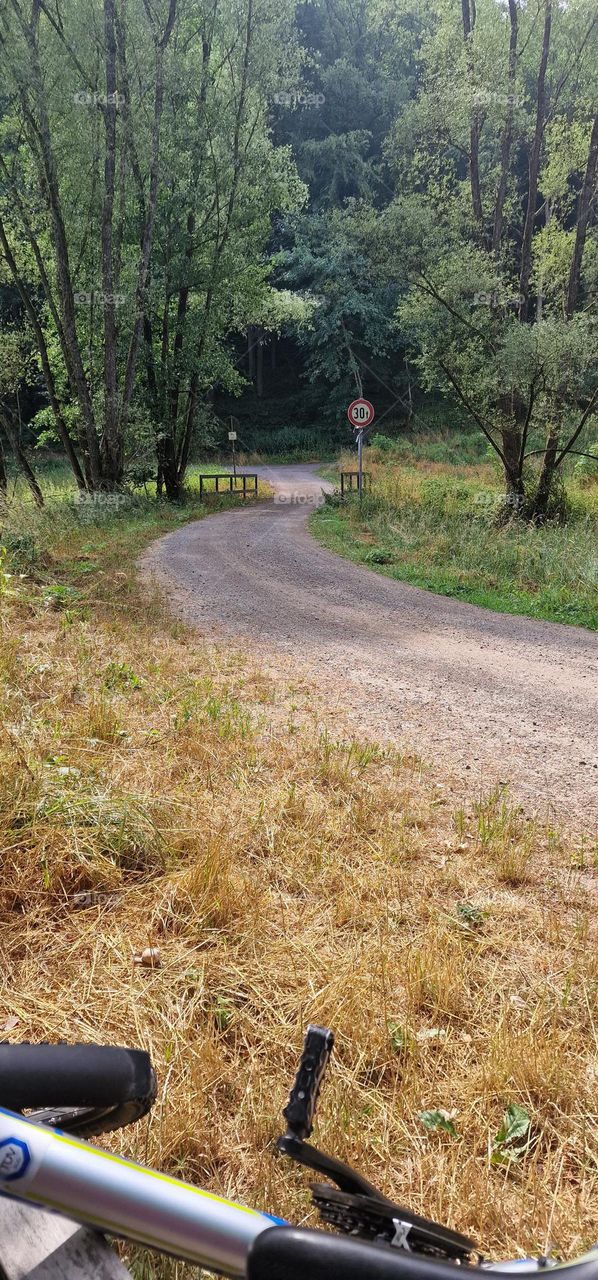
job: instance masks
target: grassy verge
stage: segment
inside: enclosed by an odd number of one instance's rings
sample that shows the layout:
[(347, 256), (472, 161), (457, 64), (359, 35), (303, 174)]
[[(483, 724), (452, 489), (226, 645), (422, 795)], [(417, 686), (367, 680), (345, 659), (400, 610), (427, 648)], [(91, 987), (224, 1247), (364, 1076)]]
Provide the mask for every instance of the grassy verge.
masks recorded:
[(500, 526), (496, 518), (502, 496), (492, 468), (486, 464), (459, 466), (414, 458), (407, 461), (385, 461), (372, 448), (365, 463), (372, 476), (372, 492), (365, 497), (361, 511), (356, 501), (328, 504), (313, 515), (311, 526), (318, 539), (331, 549), (388, 576), (446, 595), (499, 611), (598, 629), (598, 484), (570, 485), (572, 515), (568, 525), (531, 529), (516, 521)]
[[(0, 971), (0, 1026), (8, 1039), (94, 1039), (147, 1045), (157, 1065), (161, 1095), (150, 1122), (116, 1139), (119, 1149), (214, 1189), (300, 1221), (309, 1216), (306, 1176), (273, 1158), (273, 1145), (304, 1025), (310, 1020), (335, 1026), (339, 1050), (318, 1123), (318, 1140), (413, 1208), (471, 1233), (494, 1255), (543, 1250), (554, 1241), (566, 1255), (594, 1241), (598, 1182), (597, 1055), (593, 1009), (598, 988), (595, 844), (534, 825), (499, 791), (456, 810), (447, 781), (432, 777), (415, 758), (345, 737), (313, 703), (313, 691), (260, 671), (247, 654), (216, 646), (168, 619), (157, 599), (135, 577), (133, 560), (144, 544), (185, 516), (147, 505), (86, 523), (34, 515), (25, 546), (12, 542), (12, 577), (0, 576), (0, 808), (2, 965)], [(506, 1109), (516, 1104), (527, 1110), (531, 1129), (519, 1154), (497, 1138)], [(184, 1276), (183, 1266), (138, 1259), (139, 1276)], [(161, 967), (145, 969), (134, 959), (146, 946), (160, 949)]]

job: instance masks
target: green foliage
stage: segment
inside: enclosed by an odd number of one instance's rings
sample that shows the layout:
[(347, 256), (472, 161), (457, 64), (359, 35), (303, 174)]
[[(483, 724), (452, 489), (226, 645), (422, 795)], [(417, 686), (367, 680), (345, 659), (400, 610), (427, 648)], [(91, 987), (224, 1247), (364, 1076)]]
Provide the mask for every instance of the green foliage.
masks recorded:
[(457, 904), (457, 919), (462, 928), (472, 932), (481, 929), (487, 917), (487, 912), (469, 902), (462, 902)]
[(8, 553), (6, 547), (0, 545), (0, 599), (10, 594), (11, 590), (10, 584), (12, 575), (6, 570), (5, 565)]
[(213, 1017), (217, 1030), (222, 1033), (228, 1029), (232, 1022), (234, 1015), (234, 1005), (228, 996), (222, 994), (218, 994), (213, 1005)]
[(111, 662), (107, 668), (105, 674), (103, 684), (108, 691), (117, 692), (126, 692), (132, 689), (138, 689), (142, 687), (142, 681), (126, 663)]
[(427, 1110), (420, 1112), (418, 1118), (426, 1129), (430, 1132), (441, 1132), (446, 1133), (452, 1137), (458, 1137), (457, 1130), (449, 1113), (443, 1110)]
[(492, 1142), (491, 1161), (493, 1165), (509, 1165), (518, 1161), (529, 1151), (531, 1138), (530, 1133), (531, 1122), (528, 1112), (521, 1106), (517, 1104), (510, 1104), (505, 1111), (502, 1124)]
[(598, 492), (591, 480), (577, 487), (569, 477), (567, 501), (570, 515), (566, 524), (558, 518), (533, 527), (518, 519), (505, 519), (505, 503), (495, 475), (488, 466), (468, 468), (430, 475), (425, 456), (418, 462), (415, 448), (409, 462), (391, 457), (373, 469), (373, 488), (360, 503), (332, 494), (310, 520), (313, 531), (330, 548), (380, 572), (427, 589), (493, 609), (598, 629), (598, 558), (596, 553), (598, 522)]
[(402, 1023), (392, 1020), (388, 1022), (388, 1031), (391, 1047), (394, 1053), (400, 1056), (407, 1055), (413, 1051), (415, 1044), (413, 1035), (408, 1028)]
[(392, 563), (393, 559), (392, 553), (380, 547), (375, 547), (367, 551), (364, 558), (365, 562), (369, 564), (387, 564)]
[(588, 441), (587, 454), (591, 456), (579, 457), (575, 463), (575, 472), (577, 477), (582, 480), (591, 481), (598, 479), (598, 439)]

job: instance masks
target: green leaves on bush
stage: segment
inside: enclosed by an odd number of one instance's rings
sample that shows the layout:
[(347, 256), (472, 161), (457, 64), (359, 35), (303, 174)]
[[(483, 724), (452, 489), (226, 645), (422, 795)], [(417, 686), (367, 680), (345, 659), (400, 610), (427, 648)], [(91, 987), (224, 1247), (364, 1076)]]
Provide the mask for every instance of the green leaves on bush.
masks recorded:
[[(502, 1123), (492, 1142), (491, 1153), (491, 1164), (495, 1166), (507, 1166), (522, 1159), (531, 1148), (531, 1122), (526, 1108), (514, 1103), (508, 1106), (504, 1114)], [(458, 1132), (454, 1123), (454, 1113), (440, 1108), (425, 1110), (418, 1114), (418, 1119), (427, 1131), (445, 1133), (452, 1137), (459, 1137)]]
[(414, 1047), (414, 1037), (405, 1024), (395, 1021), (389, 1021), (387, 1025), (388, 1032), (392, 1049), (397, 1055), (404, 1055), (412, 1051)]
[(379, 547), (375, 547), (368, 550), (365, 555), (364, 558), (365, 563), (376, 564), (391, 564), (394, 558), (391, 552)]

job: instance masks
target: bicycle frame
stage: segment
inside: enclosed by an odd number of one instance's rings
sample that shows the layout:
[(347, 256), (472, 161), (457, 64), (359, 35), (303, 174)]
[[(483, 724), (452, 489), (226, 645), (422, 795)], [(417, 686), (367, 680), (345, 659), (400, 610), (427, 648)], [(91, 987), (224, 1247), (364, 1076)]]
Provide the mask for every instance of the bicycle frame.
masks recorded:
[[(254, 1240), (274, 1225), (289, 1226), (282, 1218), (248, 1208), (207, 1192), (0, 1108), (0, 1192), (97, 1228), (111, 1236), (129, 1240), (233, 1278), (246, 1276), (248, 1255)], [(462, 1274), (475, 1270), (481, 1275), (493, 1271), (499, 1274), (539, 1272), (547, 1267), (571, 1272), (571, 1280), (596, 1280), (598, 1269), (598, 1247), (571, 1262), (551, 1264), (542, 1259), (526, 1258), (462, 1268)], [(454, 1273), (456, 1264), (446, 1261), (426, 1260), (398, 1249), (374, 1253), (377, 1261), (386, 1256), (393, 1259), (393, 1278), (423, 1274), (424, 1263), (432, 1280), (445, 1280)], [(341, 1238), (336, 1242), (346, 1263), (348, 1239)], [(333, 1238), (326, 1233), (320, 1237), (329, 1247)], [(370, 1249), (359, 1241), (352, 1244)], [(317, 1233), (301, 1233), (309, 1237)]]
[(112, 1236), (130, 1240), (232, 1277), (245, 1275), (247, 1254), (254, 1239), (263, 1231), (282, 1220), (229, 1201), (132, 1162), (53, 1129), (41, 1126), (0, 1108), (0, 1192), (49, 1208), (81, 1223), (94, 1226)]

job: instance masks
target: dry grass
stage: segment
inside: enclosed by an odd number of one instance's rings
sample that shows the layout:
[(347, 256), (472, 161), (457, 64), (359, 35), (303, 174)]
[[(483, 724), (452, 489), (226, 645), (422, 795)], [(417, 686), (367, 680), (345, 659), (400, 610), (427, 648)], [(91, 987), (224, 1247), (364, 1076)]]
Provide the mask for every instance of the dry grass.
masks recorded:
[[(99, 574), (89, 576), (86, 601), (64, 602), (28, 581), (0, 601), (0, 835), (2, 851), (0, 1021), (16, 1039), (61, 1038), (137, 1043), (150, 1049), (159, 1073), (161, 1094), (150, 1123), (119, 1137), (121, 1150), (298, 1221), (309, 1220), (308, 1176), (273, 1158), (273, 1142), (307, 1021), (333, 1025), (339, 1046), (319, 1116), (317, 1139), (413, 1208), (470, 1233), (494, 1256), (546, 1248), (551, 1242), (568, 1255), (595, 1240), (598, 1163), (598, 1079), (595, 845), (529, 823), (501, 791), (455, 813), (448, 788), (414, 760), (369, 744), (335, 740), (324, 708), (313, 709), (308, 692), (264, 678), (247, 657), (193, 637), (145, 602), (122, 565), (127, 558), (125, 534), (118, 547), (95, 549)], [(492, 1167), (488, 1151), (506, 1106), (515, 1101), (531, 1113), (533, 1142), (527, 1158), (509, 1169)], [(426, 1132), (417, 1113), (440, 1107), (454, 1113), (457, 1137)], [(148, 945), (160, 947), (163, 967), (147, 971), (134, 964), (133, 955)], [(88, 890), (113, 895), (86, 909), (75, 909), (74, 895)], [(183, 1275), (183, 1268), (167, 1262), (143, 1274)], [(121, 575), (116, 601), (113, 568), (118, 557)]]

